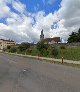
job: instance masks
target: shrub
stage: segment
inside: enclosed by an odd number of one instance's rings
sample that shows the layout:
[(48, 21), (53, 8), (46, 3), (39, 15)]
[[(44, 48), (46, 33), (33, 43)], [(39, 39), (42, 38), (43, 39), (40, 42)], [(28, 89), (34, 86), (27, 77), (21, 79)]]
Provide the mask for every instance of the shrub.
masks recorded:
[(17, 49), (16, 47), (11, 47), (9, 51), (9, 52), (14, 53), (18, 50)]
[(10, 49), (11, 47), (12, 46), (7, 46), (7, 49)]
[(37, 44), (37, 48), (39, 51), (44, 48), (45, 49), (47, 50), (49, 46), (48, 44), (44, 44), (44, 42), (38, 42)]
[(60, 49), (66, 49), (65, 46), (60, 46)]
[(27, 43), (23, 42), (25, 43), (21, 43), (18, 48), (20, 51), (24, 51), (28, 49), (30, 46), (30, 45), (31, 44)]
[(44, 42), (38, 42), (37, 44), (37, 48), (39, 52), (40, 55), (43, 56), (47, 56), (48, 55), (48, 51), (47, 50), (49, 46), (48, 44), (44, 44)]
[(57, 57), (58, 53), (58, 49), (55, 47), (53, 47), (51, 53), (51, 54), (53, 57)]
[(52, 46), (49, 46), (47, 50), (48, 54), (48, 56), (51, 56)]
[(27, 49), (27, 53), (31, 53), (32, 51), (32, 49)]

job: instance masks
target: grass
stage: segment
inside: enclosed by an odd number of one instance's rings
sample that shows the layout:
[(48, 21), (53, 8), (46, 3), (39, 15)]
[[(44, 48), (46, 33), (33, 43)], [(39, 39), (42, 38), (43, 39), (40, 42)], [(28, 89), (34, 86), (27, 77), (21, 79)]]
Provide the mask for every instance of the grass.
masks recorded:
[[(65, 47), (65, 49), (60, 49), (62, 48), (58, 47), (58, 52), (59, 52), (56, 58), (59, 59), (63, 58), (62, 57), (67, 60), (80, 61), (80, 47)], [(47, 54), (49, 55), (46, 55), (47, 51), (46, 52), (45, 54), (44, 52), (44, 56), (40, 55), (40, 54), (36, 47), (32, 47), (31, 49), (33, 50), (31, 52), (23, 51), (24, 52), (17, 51), (17, 53), (22, 54), (24, 55), (26, 52), (27, 55), (38, 56), (38, 55), (44, 57), (49, 57), (47, 58), (51, 57), (50, 58), (52, 57), (51, 53)], [(48, 48), (49, 52), (52, 50), (50, 49), (49, 50)]]
[[(62, 64), (61, 62), (49, 60), (44, 60), (36, 58), (24, 56), (22, 56), (20, 57), (29, 58), (34, 60), (38, 60), (44, 62), (52, 63), (62, 65), (71, 67), (80, 68), (80, 64), (67, 63), (65, 62)], [(8, 53), (7, 54), (11, 55), (15, 55), (17, 54), (12, 54)]]
[[(58, 47), (58, 52), (59, 52), (56, 58), (58, 59), (62, 59), (60, 58), (65, 57), (63, 58), (67, 60), (80, 61), (80, 47), (74, 47), (76, 48), (72, 47), (67, 47), (64, 49), (60, 49), (62, 48)], [(39, 53), (37, 49), (35, 48), (33, 48), (32, 52), (30, 54), (34, 56), (40, 55), (39, 54)], [(45, 57), (52, 57), (50, 54)], [(28, 53), (27, 52), (27, 54), (28, 54)]]
[(80, 47), (75, 47), (77, 48), (71, 47), (66, 47), (66, 49), (59, 49), (59, 53), (57, 57), (59, 59), (62, 57), (64, 57), (64, 59), (76, 61), (80, 61)]

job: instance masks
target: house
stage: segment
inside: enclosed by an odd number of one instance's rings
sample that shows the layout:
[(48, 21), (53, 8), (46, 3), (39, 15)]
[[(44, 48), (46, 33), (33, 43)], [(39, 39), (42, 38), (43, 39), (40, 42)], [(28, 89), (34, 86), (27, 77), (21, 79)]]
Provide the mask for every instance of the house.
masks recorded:
[(53, 38), (47, 38), (43, 39), (43, 41), (45, 44), (49, 44), (60, 43), (61, 42), (60, 37), (55, 37)]
[(16, 42), (12, 41), (13, 40), (8, 40), (0, 39), (0, 50), (6, 49), (9, 45), (11, 47), (12, 46), (16, 46)]

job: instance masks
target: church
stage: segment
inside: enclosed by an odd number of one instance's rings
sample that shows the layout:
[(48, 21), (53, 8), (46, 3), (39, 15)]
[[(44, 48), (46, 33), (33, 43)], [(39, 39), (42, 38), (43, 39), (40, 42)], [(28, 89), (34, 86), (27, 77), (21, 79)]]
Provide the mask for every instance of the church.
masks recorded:
[(60, 43), (61, 41), (60, 37), (48, 38), (44, 38), (44, 34), (42, 29), (40, 37), (40, 41), (44, 42), (45, 44), (49, 44)]

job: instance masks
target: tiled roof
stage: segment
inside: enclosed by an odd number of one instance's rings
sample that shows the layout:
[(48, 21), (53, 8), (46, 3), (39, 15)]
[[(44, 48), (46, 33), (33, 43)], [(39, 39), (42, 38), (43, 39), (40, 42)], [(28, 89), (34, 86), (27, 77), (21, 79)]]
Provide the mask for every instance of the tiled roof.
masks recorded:
[(53, 41), (57, 42), (61, 42), (60, 37), (55, 37), (53, 38), (47, 38), (42, 41), (45, 42), (49, 42)]

